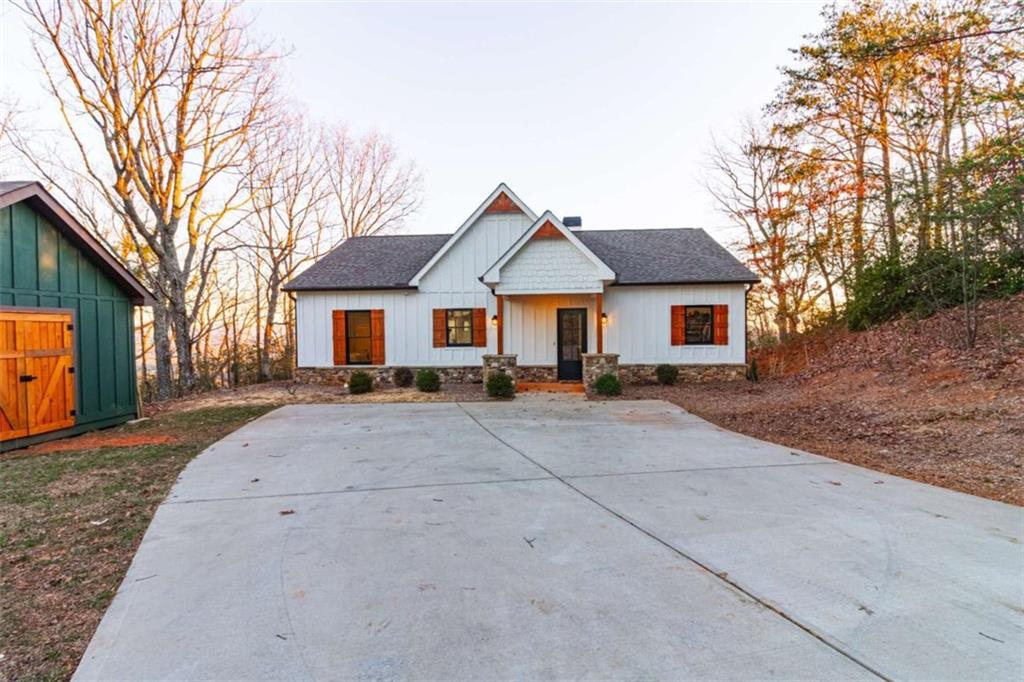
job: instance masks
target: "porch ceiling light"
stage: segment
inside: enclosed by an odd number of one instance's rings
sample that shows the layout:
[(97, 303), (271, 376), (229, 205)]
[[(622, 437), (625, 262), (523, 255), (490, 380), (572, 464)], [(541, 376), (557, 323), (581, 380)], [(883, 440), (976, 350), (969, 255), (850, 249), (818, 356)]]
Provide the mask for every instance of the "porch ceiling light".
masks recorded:
[(609, 319), (607, 313), (602, 312), (601, 317), (601, 324), (604, 328), (608, 325)]
[(498, 325), (498, 318), (496, 314), (491, 316), (491, 326), (496, 328)]

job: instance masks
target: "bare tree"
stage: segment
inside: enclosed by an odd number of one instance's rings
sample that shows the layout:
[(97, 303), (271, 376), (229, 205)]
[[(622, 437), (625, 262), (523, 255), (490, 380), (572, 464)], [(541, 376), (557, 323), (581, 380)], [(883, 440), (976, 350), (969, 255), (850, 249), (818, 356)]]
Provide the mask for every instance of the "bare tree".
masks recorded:
[(783, 341), (796, 330), (800, 315), (807, 304), (807, 294), (811, 279), (810, 259), (806, 250), (802, 248), (804, 237), (798, 215), (801, 209), (800, 181), (802, 169), (794, 167), (783, 138), (774, 126), (763, 129), (749, 120), (744, 124), (740, 139), (729, 145), (715, 144), (709, 159), (711, 175), (706, 184), (721, 211), (747, 233), (742, 245), (747, 254), (747, 261), (757, 274), (769, 280), (766, 296), (772, 308), (779, 337)]
[(346, 128), (338, 127), (329, 132), (325, 150), (331, 190), (342, 229), (341, 237), (367, 236), (399, 229), (421, 205), (422, 179), (414, 163), (401, 161), (396, 148), (388, 139), (375, 132), (356, 138), (350, 136)]
[[(246, 223), (249, 229), (244, 238), (257, 280), (257, 315), (259, 351), (259, 379), (271, 379), (271, 356), (278, 335), (275, 328), (279, 317), (281, 286), (320, 252), (324, 239), (327, 216), (325, 211), (331, 190), (324, 156), (318, 147), (320, 140), (302, 115), (284, 114), (277, 125), (250, 137), (247, 144), (248, 152), (244, 170), (251, 207)], [(286, 339), (291, 337), (286, 323)]]
[(232, 228), (233, 213), (245, 199), (234, 173), (245, 152), (245, 139), (262, 123), (273, 100), (274, 77), (270, 68), (274, 58), (267, 46), (252, 41), (234, 3), (193, 0), (170, 2), (87, 0), (48, 4), (31, 0), (27, 8), (34, 26), (36, 54), (81, 161), (82, 173), (129, 228), (127, 236), (143, 266), (146, 281), (159, 299), (154, 314), (158, 398), (168, 397), (172, 389), (169, 334), (172, 330), (180, 387), (187, 391), (194, 387), (193, 328), (224, 233)]

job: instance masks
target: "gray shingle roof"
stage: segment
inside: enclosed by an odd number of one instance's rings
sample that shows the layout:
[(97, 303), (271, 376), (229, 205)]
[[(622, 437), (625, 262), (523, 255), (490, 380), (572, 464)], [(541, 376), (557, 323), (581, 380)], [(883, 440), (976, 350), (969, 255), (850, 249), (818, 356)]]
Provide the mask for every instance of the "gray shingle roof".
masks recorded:
[(409, 288), (409, 281), (451, 236), (446, 234), (428, 235), (378, 236), (350, 238), (311, 266), (285, 286), (284, 290), (337, 290)]
[(617, 274), (616, 284), (655, 284), (711, 282), (757, 282), (759, 278), (701, 228), (676, 228), (671, 229), (613, 230), (582, 230), (573, 232), (587, 247)]
[[(672, 283), (757, 282), (758, 278), (706, 232), (698, 228), (645, 230), (581, 230), (573, 232), (587, 247), (617, 274), (616, 284), (668, 284)], [(379, 236), (349, 239), (298, 276), (283, 288), (293, 291), (409, 288), (408, 282), (446, 242), (450, 235), (431, 235)]]

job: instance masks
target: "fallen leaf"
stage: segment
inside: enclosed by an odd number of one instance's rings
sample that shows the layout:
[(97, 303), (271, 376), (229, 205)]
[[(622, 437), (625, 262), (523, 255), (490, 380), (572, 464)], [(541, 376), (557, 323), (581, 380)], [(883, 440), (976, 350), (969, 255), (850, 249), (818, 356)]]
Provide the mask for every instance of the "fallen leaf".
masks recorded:
[(295, 513), (296, 512), (292, 509), (285, 509), (287, 510), (282, 510), (278, 513), (283, 516), (286, 515), (290, 515)]

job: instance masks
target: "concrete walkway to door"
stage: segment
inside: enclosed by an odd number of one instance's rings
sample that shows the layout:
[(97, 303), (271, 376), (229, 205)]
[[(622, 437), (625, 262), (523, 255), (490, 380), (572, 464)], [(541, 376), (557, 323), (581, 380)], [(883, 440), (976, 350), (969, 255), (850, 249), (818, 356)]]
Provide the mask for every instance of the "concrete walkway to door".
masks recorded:
[(152, 522), (133, 564), (83, 658), (75, 680), (128, 679), (686, 679), (1021, 679), (1024, 675), (1024, 594), (1021, 509), (885, 475), (724, 431), (666, 403), (522, 398), (507, 403), (293, 406), (273, 411), (212, 446), (189, 465)]

